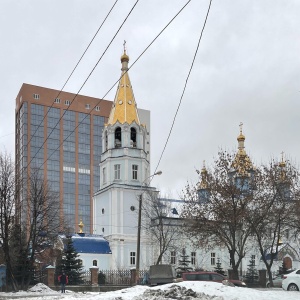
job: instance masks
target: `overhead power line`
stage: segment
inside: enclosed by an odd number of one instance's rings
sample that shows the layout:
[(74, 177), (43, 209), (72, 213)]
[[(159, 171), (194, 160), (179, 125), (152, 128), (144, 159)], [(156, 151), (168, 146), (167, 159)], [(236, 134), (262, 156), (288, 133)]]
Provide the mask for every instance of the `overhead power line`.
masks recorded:
[[(102, 22), (91, 40), (86, 48), (78, 61), (73, 69), (65, 82), (55, 98), (58, 98), (75, 71), (91, 45), (110, 14), (115, 6), (117, 4), (118, 0), (116, 0), (112, 6)], [(34, 132), (30, 137), (29, 141), (27, 143), (27, 147), (36, 133), (43, 123), (50, 110), (53, 106), (55, 102), (55, 99), (54, 99), (52, 104), (47, 111), (43, 118), (39, 124), (36, 128)], [(39, 148), (39, 149), (35, 154), (31, 160), (31, 161), (27, 164), (26, 169), (28, 166), (35, 157), (41, 148)], [(47, 139), (49, 136), (48, 134), (48, 136)], [(44, 144), (41, 146), (42, 147)]]
[(200, 35), (198, 41), (197, 45), (193, 58), (188, 74), (186, 78), (183, 90), (178, 104), (177, 109), (175, 113), (171, 127), (163, 149), (156, 167), (154, 171), (154, 173), (157, 171), (165, 151), (171, 135), (176, 119), (178, 113), (182, 102), (183, 96), (184, 96), (188, 81), (190, 77), (191, 72), (193, 68), (194, 64), (199, 48), (200, 44), (203, 34), (207, 21), (211, 6), (212, 0), (210, 0), (209, 4), (204, 23), (202, 27)]
[[(143, 55), (157, 39), (165, 30), (176, 18), (184, 9), (191, 1), (192, 0), (190, 0), (186, 2), (186, 3), (175, 15), (164, 27), (149, 44), (131, 65), (126, 72), (124, 72), (121, 76), (111, 87), (91, 110), (90, 113), (86, 114), (85, 116), (78, 124), (70, 133), (48, 157), (40, 167), (39, 170), (48, 160), (61, 146), (74, 132), (84, 121), (91, 113), (101, 102), (104, 97), (112, 90), (122, 77), (123, 76), (130, 70)], [(87, 81), (90, 76), (103, 56), (105, 54), (102, 54), (102, 55), (98, 61), (80, 89), (81, 90), (83, 86)], [(135, 7), (133, 7), (124, 21), (121, 26), (122, 26), (133, 9)], [(40, 148), (43, 146), (51, 133), (50, 133)], [(55, 126), (56, 127), (63, 116), (62, 116), (58, 122)], [(72, 101), (74, 101), (75, 97), (80, 93), (78, 92)], [(138, 1), (134, 4), (136, 5)], [(117, 33), (116, 33), (114, 37), (115, 37)], [(29, 163), (27, 166), (28, 167)]]
[[(127, 15), (115, 34), (102, 54), (85, 80), (78, 91), (75, 95), (70, 103), (60, 118), (52, 129), (43, 143), (38, 149), (35, 154), (25, 168), (29, 168), (28, 167), (37, 154), (42, 148), (54, 130), (60, 122), (61, 121), (63, 117), (69, 109), (69, 108), (72, 104), (90, 77), (108, 49), (119, 32), (125, 23), (135, 7), (139, 1), (140, 0), (137, 0)], [(37, 128), (35, 133), (40, 126), (45, 118), (45, 115), (43, 119), (43, 120)], [(43, 166), (48, 159), (48, 157), (40, 167), (39, 169)], [(51, 107), (49, 108), (52, 108), (54, 103), (53, 103)], [(50, 109), (49, 109), (46, 115), (47, 115)], [(51, 156), (52, 155), (48, 156), (51, 157)]]

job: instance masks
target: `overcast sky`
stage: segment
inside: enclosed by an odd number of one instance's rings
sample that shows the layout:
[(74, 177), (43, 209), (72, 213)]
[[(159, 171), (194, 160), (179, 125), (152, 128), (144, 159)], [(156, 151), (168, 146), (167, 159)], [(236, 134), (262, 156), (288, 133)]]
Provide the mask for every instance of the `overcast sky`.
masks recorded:
[[(280, 158), (281, 151), (298, 164), (300, 159), (299, 118), (300, 108), (300, 0), (213, 0), (210, 13), (193, 70), (168, 145), (158, 169), (164, 172), (152, 182), (162, 191), (177, 198), (188, 180), (195, 183), (199, 180), (194, 168), (201, 169), (203, 160), (210, 166), (219, 149), (236, 150), (240, 122), (244, 123), (243, 128), (246, 150), (255, 164), (267, 161), (272, 157)], [(15, 100), (22, 83), (26, 83), (60, 90), (67, 78), (114, 2), (101, 0), (18, 0), (0, 0), (0, 7), (0, 79), (1, 99), (0, 122), (0, 149), (14, 153), (14, 126)], [(193, 57), (209, 3), (209, 0), (195, 0), (190, 3), (133, 67), (130, 71), (130, 77), (138, 107), (151, 110), (151, 167), (154, 171), (167, 138)], [(140, 0), (114, 41), (81, 92), (84, 95), (102, 98), (120, 75), (120, 58), (125, 39), (131, 63), (136, 59), (158, 33), (186, 2), (185, 0)], [(119, 0), (79, 67), (64, 90), (76, 93), (114, 35), (135, 2), (131, 0)], [(116, 91), (115, 87), (104, 99), (113, 100)]]

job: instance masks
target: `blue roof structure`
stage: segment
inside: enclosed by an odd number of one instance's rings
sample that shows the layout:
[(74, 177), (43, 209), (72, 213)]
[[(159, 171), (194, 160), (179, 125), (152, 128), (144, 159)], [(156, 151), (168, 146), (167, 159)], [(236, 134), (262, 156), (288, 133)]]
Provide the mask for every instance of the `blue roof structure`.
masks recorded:
[(109, 245), (109, 242), (101, 236), (99, 235), (79, 235), (77, 234), (72, 236), (73, 245), (74, 247), (78, 253), (89, 253), (106, 254), (110, 254), (112, 253)]

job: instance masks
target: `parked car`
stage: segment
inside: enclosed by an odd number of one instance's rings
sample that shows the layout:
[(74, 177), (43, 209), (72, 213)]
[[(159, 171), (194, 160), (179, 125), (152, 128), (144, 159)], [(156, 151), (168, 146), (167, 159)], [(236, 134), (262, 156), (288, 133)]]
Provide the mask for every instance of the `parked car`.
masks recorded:
[(163, 264), (161, 265), (152, 265), (150, 266), (149, 277), (149, 282), (151, 286), (153, 285), (157, 285), (169, 283), (175, 282), (174, 281), (176, 277), (176, 273), (175, 269), (173, 265), (169, 265)]
[(236, 286), (242, 287), (246, 287), (247, 286), (246, 283), (240, 280), (234, 280), (228, 279), (224, 276), (218, 273), (214, 272), (208, 272), (202, 271), (200, 272), (193, 272), (183, 273), (182, 276), (182, 280), (185, 281), (207, 281), (220, 282), (220, 283), (225, 280), (227, 280)]
[[(283, 275), (278, 275), (274, 277), (273, 280), (273, 286), (276, 287), (280, 288), (282, 287)], [(266, 286), (268, 288), (272, 287), (270, 285), (270, 281), (267, 281)]]
[(284, 290), (293, 291), (299, 291), (300, 287), (300, 269), (298, 269), (288, 274), (283, 275), (282, 287)]

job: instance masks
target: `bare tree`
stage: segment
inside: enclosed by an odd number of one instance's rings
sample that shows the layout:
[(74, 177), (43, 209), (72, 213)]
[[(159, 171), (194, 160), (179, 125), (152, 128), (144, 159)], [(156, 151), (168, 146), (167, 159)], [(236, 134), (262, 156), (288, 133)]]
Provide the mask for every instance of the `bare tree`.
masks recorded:
[(241, 262), (247, 251), (247, 241), (251, 233), (252, 227), (247, 221), (246, 216), (253, 202), (252, 192), (254, 184), (253, 167), (248, 157), (242, 153), (237, 162), (237, 156), (224, 151), (220, 151), (210, 174), (204, 167), (201, 172), (202, 180), (198, 188), (188, 184), (183, 192), (183, 197), (185, 201), (184, 209), (182, 215), (186, 220), (186, 234), (192, 238), (201, 247), (213, 246), (226, 247), (229, 253), (234, 278), (238, 280), (238, 269)]
[(148, 191), (145, 198), (146, 200), (143, 208), (144, 220), (144, 226), (147, 231), (151, 236), (152, 240), (155, 245), (158, 245), (157, 250), (157, 256), (155, 259), (155, 264), (160, 264), (164, 256), (168, 250), (177, 248), (176, 242), (179, 238), (182, 222), (182, 220), (178, 218), (168, 216), (168, 212), (172, 209), (168, 203), (168, 201), (165, 201), (158, 196), (157, 192)]
[(0, 244), (7, 270), (7, 274), (8, 282), (14, 290), (23, 289), (27, 288), (32, 278), (36, 258), (38, 254), (46, 248), (50, 248), (57, 236), (59, 229), (59, 203), (57, 194), (52, 192), (46, 181), (41, 175), (38, 170), (31, 170), (23, 181), (15, 175), (14, 163), (9, 155), (5, 153), (0, 153)]
[(195, 239), (200, 246), (210, 245), (215, 246), (224, 246), (228, 249), (234, 276), (238, 278), (238, 268), (249, 247), (256, 243), (268, 272), (269, 279), (272, 283), (272, 275), (271, 270), (274, 260), (278, 254), (282, 232), (286, 230), (293, 230), (296, 234), (299, 230), (299, 212), (300, 208), (299, 201), (299, 172), (292, 164), (282, 161), (278, 163), (274, 160), (258, 168), (254, 168), (247, 156), (240, 152), (240, 157), (230, 154), (225, 151), (220, 151), (210, 174), (204, 167), (201, 172), (201, 181), (198, 187), (188, 185), (183, 193), (186, 201), (185, 208), (182, 215), (187, 221), (187, 233)]
[[(15, 211), (15, 194), (16, 190), (15, 179), (14, 164), (10, 156), (6, 153), (0, 153), (0, 244), (2, 249), (5, 262), (7, 270), (7, 277), (12, 279), (13, 269), (13, 260), (12, 262), (13, 252), (10, 246), (11, 246), (14, 219)], [(14, 284), (14, 288), (16, 291), (16, 287)]]
[(28, 287), (31, 279), (33, 278), (27, 274), (34, 270), (34, 265), (36, 256), (39, 252), (53, 244), (60, 227), (59, 218), (59, 201), (58, 194), (52, 191), (48, 185), (47, 181), (44, 179), (39, 170), (32, 169), (28, 178), (27, 187), (23, 192), (24, 197), (23, 198), (20, 209), (22, 210), (21, 224), (20, 245), (19, 243), (20, 254), (18, 258), (19, 278), (20, 278), (19, 282), (21, 289)]
[(281, 241), (282, 233), (287, 230), (292, 232), (299, 223), (299, 215), (296, 213), (299, 206), (299, 172), (291, 163), (282, 161), (278, 164), (274, 159), (270, 163), (262, 166), (256, 170), (256, 187), (254, 193), (254, 199), (252, 208), (247, 215), (248, 222), (252, 224), (252, 230), (255, 238), (263, 261), (266, 267), (271, 287), (273, 285), (271, 269), (274, 261), (278, 254)]

